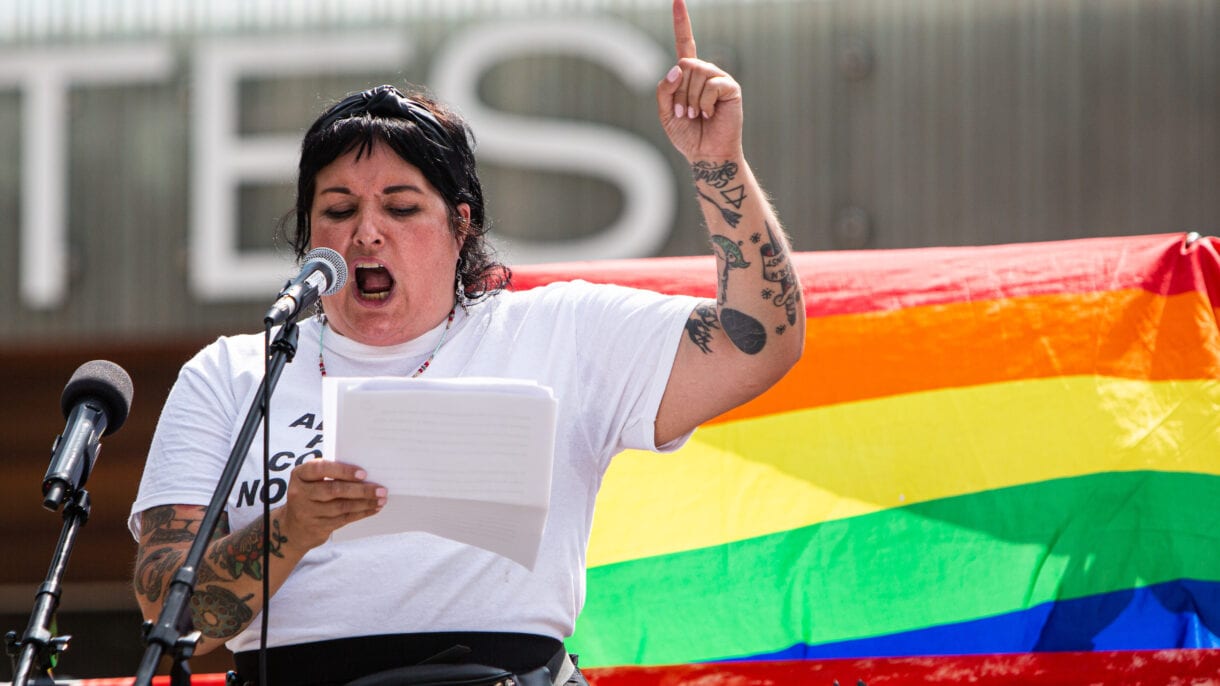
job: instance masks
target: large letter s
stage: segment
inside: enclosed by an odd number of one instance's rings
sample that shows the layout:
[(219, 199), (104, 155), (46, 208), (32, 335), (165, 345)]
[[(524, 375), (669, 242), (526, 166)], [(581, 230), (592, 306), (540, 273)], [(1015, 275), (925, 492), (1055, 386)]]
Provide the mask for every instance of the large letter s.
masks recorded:
[(624, 22), (602, 18), (594, 20), (559, 20), (489, 23), (463, 31), (448, 41), (434, 62), (430, 82), (439, 96), (460, 110), (468, 118), (479, 142), (479, 158), (499, 164), (601, 177), (620, 188), (625, 199), (622, 212), (610, 226), (591, 236), (560, 242), (515, 240), (504, 250), (512, 262), (522, 263), (652, 256), (664, 243), (673, 221), (676, 204), (673, 175), (665, 157), (645, 140), (609, 126), (511, 114), (489, 108), (478, 98), (479, 77), (501, 60), (526, 55), (566, 53), (601, 64), (621, 78), (633, 90), (651, 95), (670, 58), (650, 37)]

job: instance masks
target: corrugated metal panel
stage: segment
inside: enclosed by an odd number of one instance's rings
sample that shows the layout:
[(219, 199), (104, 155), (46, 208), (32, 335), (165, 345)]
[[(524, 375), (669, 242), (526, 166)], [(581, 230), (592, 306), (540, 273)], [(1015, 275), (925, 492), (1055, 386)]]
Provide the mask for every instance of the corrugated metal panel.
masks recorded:
[(846, 85), (849, 116), (841, 124), (848, 140), (841, 173), (848, 181), (848, 201), (866, 210), (873, 229), (870, 247), (1046, 240), (1087, 235), (1216, 229), (1217, 199), (1207, 188), (1220, 170), (1220, 41), (1220, 20), (1215, 2), (1074, 2), (1017, 0), (906, 2), (887, 1), (839, 3), (838, 31), (857, 39), (871, 52), (874, 66), (869, 76)]
[[(1215, 232), (1220, 198), (1212, 189), (1220, 169), (1220, 6), (1212, 0), (1107, 0), (863, 0), (820, 2), (765, 0), (751, 3), (692, 2), (701, 54), (725, 65), (746, 88), (746, 151), (800, 250), (971, 244), (1184, 230)], [(332, 20), (343, 26), (378, 24), (409, 39), (413, 58), (400, 69), (249, 79), (241, 84), (241, 124), (243, 133), (300, 132), (325, 100), (374, 83), (427, 80), (439, 53), (457, 33), (479, 23), (452, 12), (550, 16), (550, 7), (566, 7), (564, 16), (613, 15), (649, 35), (666, 54), (671, 50), (667, 2), (524, 0), (520, 3), (380, 3), (294, 2), (233, 4), (230, 19), (207, 3), (132, 3), (127, 13), (98, 20), (105, 30), (69, 16), (100, 12), (101, 2), (22, 3), (24, 33), (0, 55), (23, 50), (43, 26), (68, 26), (97, 45), (104, 35), (152, 35), (146, 15), (161, 17), (176, 63), (170, 80), (135, 85), (80, 85), (69, 90), (68, 220), (73, 295), (62, 309), (38, 312), (11, 295), (0, 300), (0, 344), (53, 339), (129, 339), (252, 329), (270, 296), (229, 303), (201, 303), (186, 280), (192, 154), (190, 132), (195, 90), (190, 71), (202, 33), (231, 33), (256, 42)], [(704, 253), (708, 249), (684, 163), (664, 142), (650, 93), (634, 93), (602, 65), (552, 56), (527, 56), (497, 64), (482, 80), (480, 96), (498, 110), (613, 125), (664, 151), (679, 197), (678, 215), (660, 254)], [(542, 173), (484, 162), (483, 175), (494, 225), (506, 236), (555, 238), (586, 235), (619, 214), (620, 191), (593, 176)], [(15, 295), (20, 214), (21, 96), (0, 88), (0, 288)], [(240, 191), (243, 246), (270, 246), (275, 221), (291, 202), (286, 187), (249, 186)], [(0, 26), (15, 16), (12, 3), (0, 6)]]
[[(189, 34), (218, 31), (337, 29), (342, 27), (379, 26), (408, 19), (528, 16), (547, 16), (557, 12), (627, 11), (654, 8), (665, 3), (652, 0), (219, 0), (4, 0), (0, 2), (0, 43), (77, 39), (112, 38), (116, 36)], [(717, 5), (749, 6), (774, 0), (697, 0), (700, 9)]]

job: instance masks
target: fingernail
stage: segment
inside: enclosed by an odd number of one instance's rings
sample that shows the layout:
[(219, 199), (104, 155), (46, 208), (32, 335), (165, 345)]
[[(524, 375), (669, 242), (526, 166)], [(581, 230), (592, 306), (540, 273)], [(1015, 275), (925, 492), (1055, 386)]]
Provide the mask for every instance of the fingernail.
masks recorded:
[(677, 81), (681, 76), (682, 72), (679, 66), (676, 65), (670, 69), (666, 76), (666, 80), (672, 83)]
[(705, 111), (706, 112), (702, 112), (702, 117), (705, 119), (710, 119), (710, 117), (711, 115)]
[(695, 108), (691, 107), (688, 110), (688, 119), (695, 119), (699, 116), (699, 112)]
[(379, 498), (377, 502), (379, 508), (384, 507), (387, 501), (385, 498)]
[(388, 494), (387, 488), (380, 487), (375, 490), (375, 496), (380, 499), (384, 499)]
[(359, 468), (355, 473), (355, 478), (359, 480), (364, 480), (367, 476), (367, 472)]
[(675, 104), (674, 109), (675, 117), (680, 118), (684, 117), (684, 107), (679, 104)]

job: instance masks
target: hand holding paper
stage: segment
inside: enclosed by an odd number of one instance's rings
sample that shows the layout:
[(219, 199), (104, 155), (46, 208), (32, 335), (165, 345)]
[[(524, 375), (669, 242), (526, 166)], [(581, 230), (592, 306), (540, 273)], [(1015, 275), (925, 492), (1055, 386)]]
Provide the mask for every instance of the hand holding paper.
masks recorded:
[(344, 541), (366, 536), (421, 531), (484, 548), (533, 569), (549, 505), (557, 404), (549, 388), (525, 381), (502, 379), (410, 379), (394, 377), (360, 378), (326, 377), (323, 382), (323, 408), (329, 430), (324, 433), (324, 455), (356, 464), (367, 470), (369, 480), (388, 488), (387, 504), (379, 514), (338, 529), (331, 540)]

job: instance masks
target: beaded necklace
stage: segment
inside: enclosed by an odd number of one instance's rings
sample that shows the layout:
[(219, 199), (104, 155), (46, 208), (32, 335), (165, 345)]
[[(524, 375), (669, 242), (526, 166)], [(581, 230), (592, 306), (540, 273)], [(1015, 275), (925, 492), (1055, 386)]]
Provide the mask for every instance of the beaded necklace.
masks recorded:
[[(448, 332), (455, 318), (456, 306), (449, 313), (445, 327), (437, 344), (427, 358), (411, 376), (410, 378), (414, 378), (420, 376), (430, 365), (439, 349), (445, 340)], [(323, 342), (324, 333), (328, 325), (325, 315), (321, 313), (320, 318), (319, 349), (318, 366), (322, 377), (326, 377), (327, 373), (323, 357), (323, 353), (324, 349)]]

